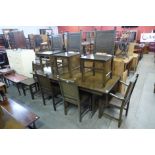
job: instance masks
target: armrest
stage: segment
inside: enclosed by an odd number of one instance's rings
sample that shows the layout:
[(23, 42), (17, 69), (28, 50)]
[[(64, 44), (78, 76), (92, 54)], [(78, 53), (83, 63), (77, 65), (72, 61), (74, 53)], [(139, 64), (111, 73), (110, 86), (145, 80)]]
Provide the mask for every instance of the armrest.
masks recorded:
[(119, 82), (125, 85), (126, 86), (130, 86), (128, 84), (120, 80)]
[(122, 98), (112, 93), (109, 93), (111, 96), (116, 98), (122, 101), (124, 101), (124, 98)]

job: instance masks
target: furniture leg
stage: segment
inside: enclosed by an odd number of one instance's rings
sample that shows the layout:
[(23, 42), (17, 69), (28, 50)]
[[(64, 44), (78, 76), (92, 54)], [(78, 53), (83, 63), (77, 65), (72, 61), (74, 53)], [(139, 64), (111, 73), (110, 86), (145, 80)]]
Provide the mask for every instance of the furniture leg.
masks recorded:
[(79, 121), (80, 123), (82, 119), (81, 116), (81, 106), (78, 106), (79, 116)]
[(67, 110), (68, 104), (65, 100), (64, 103), (64, 112), (66, 116), (67, 114)]
[(26, 92), (24, 86), (24, 84), (22, 84), (22, 88), (24, 96), (26, 96)]
[(52, 96), (53, 106), (55, 112), (56, 110), (56, 108), (54, 96)]
[(19, 84), (17, 82), (16, 86), (19, 93), (20, 96), (21, 94), (19, 87)]
[(33, 129), (37, 129), (36, 126), (35, 122), (34, 122), (30, 125), (28, 125), (28, 128)]
[(41, 70), (43, 71), (43, 67), (42, 58), (40, 56), (39, 58), (41, 66)]
[(70, 58), (67, 59), (68, 63), (68, 69), (70, 77), (71, 79), (72, 77), (72, 65), (70, 59)]
[(93, 60), (93, 76), (95, 76), (95, 62)]
[(101, 118), (103, 114), (103, 105), (101, 101), (103, 99), (99, 100), (99, 111), (98, 118)]
[(127, 116), (128, 115), (128, 111), (130, 102), (128, 102), (126, 112), (125, 116), (126, 115)]
[(118, 127), (120, 127), (122, 120), (123, 107), (121, 107), (120, 112), (119, 118)]
[(46, 105), (45, 100), (44, 94), (41, 90), (42, 100), (43, 98), (43, 104)]
[(33, 88), (32, 90), (32, 85), (29, 86), (31, 97), (33, 99), (34, 99)]
[(95, 113), (95, 95), (92, 95), (92, 99), (91, 112), (91, 119)]
[(34, 122), (32, 123), (33, 129), (38, 129), (36, 127), (36, 123)]
[(84, 81), (84, 60), (81, 60), (81, 69), (82, 77), (82, 81)]

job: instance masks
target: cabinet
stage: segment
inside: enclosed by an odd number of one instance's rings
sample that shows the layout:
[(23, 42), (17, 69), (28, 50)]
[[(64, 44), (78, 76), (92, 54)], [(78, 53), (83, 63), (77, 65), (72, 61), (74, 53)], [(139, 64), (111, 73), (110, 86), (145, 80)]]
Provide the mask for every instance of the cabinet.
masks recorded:
[(6, 50), (9, 62), (11, 68), (13, 69), (18, 73), (28, 77), (32, 77), (32, 61), (35, 61), (35, 55), (34, 50), (28, 49), (19, 49), (17, 50)]

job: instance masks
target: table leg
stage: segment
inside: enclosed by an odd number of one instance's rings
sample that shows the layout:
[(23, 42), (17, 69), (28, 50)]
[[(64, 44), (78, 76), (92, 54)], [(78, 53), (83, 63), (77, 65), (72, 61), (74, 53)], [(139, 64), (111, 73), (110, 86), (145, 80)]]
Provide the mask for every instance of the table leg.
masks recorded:
[(36, 126), (35, 122), (34, 122), (31, 124), (27, 126), (31, 129), (37, 129)]
[(39, 91), (38, 90), (37, 87), (37, 83), (33, 84), (35, 85), (35, 92)]
[(36, 126), (35, 122), (33, 122), (33, 129), (37, 129)]
[(41, 70), (43, 71), (43, 67), (42, 58), (40, 56), (39, 58), (41, 66)]
[(26, 96), (26, 92), (24, 86), (24, 84), (22, 84), (22, 88), (24, 96)]
[[(56, 72), (57, 75), (59, 75), (59, 68), (57, 62), (57, 57), (54, 57), (53, 59), (55, 68), (54, 72)], [(56, 73), (54, 73), (54, 74), (55, 74)]]
[(96, 111), (95, 107), (95, 103), (96, 99), (95, 98), (96, 96), (92, 94), (92, 99), (91, 112), (91, 116), (92, 118), (95, 113), (95, 109)]
[(106, 81), (106, 70), (105, 72), (106, 68), (104, 68), (105, 66), (103, 62), (103, 72), (102, 76), (103, 86), (104, 88)]
[(68, 63), (68, 69), (70, 77), (71, 79), (73, 75), (72, 74), (72, 65), (70, 59), (70, 58), (67, 59)]
[(32, 85), (29, 86), (31, 97), (33, 100), (34, 98), (34, 93), (33, 95)]
[(93, 76), (95, 76), (95, 62), (93, 60)]
[(102, 104), (100, 100), (99, 103), (99, 111), (98, 118), (101, 118), (102, 116)]
[(82, 77), (82, 81), (84, 81), (84, 60), (81, 59), (81, 69)]
[(20, 96), (21, 94), (19, 87), (19, 85), (21, 84), (17, 83), (15, 84), (19, 93)]
[[(99, 101), (99, 111), (98, 118), (101, 118), (103, 114), (103, 110), (106, 105), (107, 105), (108, 100), (107, 96), (108, 98), (107, 94), (108, 95), (107, 93), (106, 96), (102, 96), (100, 100)], [(107, 99), (102, 98), (105, 97)], [(105, 100), (106, 100), (106, 101), (105, 102)]]

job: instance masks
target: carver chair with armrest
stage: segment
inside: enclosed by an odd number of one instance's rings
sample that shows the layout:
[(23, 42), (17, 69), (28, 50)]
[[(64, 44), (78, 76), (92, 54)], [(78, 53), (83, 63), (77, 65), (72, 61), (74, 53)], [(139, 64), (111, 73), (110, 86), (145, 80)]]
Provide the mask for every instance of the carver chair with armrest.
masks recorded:
[(115, 117), (111, 114), (104, 112), (104, 115), (114, 119), (118, 121), (118, 127), (120, 127), (122, 122), (122, 116), (124, 109), (125, 111), (125, 116), (129, 115), (128, 114), (129, 107), (130, 101), (131, 96), (136, 83), (139, 76), (139, 74), (137, 74), (134, 80), (134, 81), (131, 82), (131, 80), (129, 84), (127, 84), (122, 81), (120, 81), (121, 83), (127, 87), (125, 94), (123, 95), (119, 93), (114, 93), (116, 94), (111, 93), (109, 94), (111, 98), (109, 101), (107, 109), (108, 108), (117, 108), (119, 111), (119, 117), (117, 118)]
[(81, 91), (79, 91), (79, 89), (75, 81), (68, 80), (64, 79), (59, 79), (59, 82), (62, 96), (63, 96), (64, 105), (64, 109), (65, 115), (67, 115), (67, 111), (68, 103), (73, 104), (78, 106), (79, 118), (79, 122), (81, 122), (82, 118), (83, 115), (84, 117), (84, 113), (85, 114), (90, 110), (91, 106), (91, 95), (88, 93)]
[(46, 105), (45, 100), (45, 98), (46, 100), (45, 95), (48, 95), (49, 98), (49, 96), (52, 97), (53, 106), (55, 111), (56, 111), (56, 104), (57, 104), (61, 101), (57, 101), (56, 103), (55, 97), (58, 97), (59, 93), (60, 95), (60, 90), (59, 85), (56, 84), (51, 82), (51, 81), (48, 76), (49, 75), (43, 75), (35, 73), (36, 74), (39, 85), (40, 88), (43, 101), (43, 104)]

